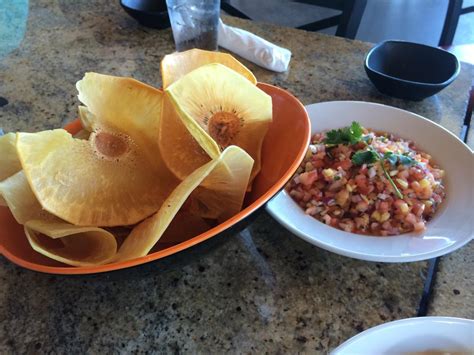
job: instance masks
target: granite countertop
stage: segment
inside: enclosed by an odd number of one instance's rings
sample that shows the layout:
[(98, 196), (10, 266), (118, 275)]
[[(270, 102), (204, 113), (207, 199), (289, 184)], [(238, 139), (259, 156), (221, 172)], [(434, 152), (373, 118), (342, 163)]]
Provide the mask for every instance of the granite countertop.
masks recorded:
[[(171, 257), (139, 267), (106, 274), (69, 277), (41, 274), (23, 269), (0, 257), (0, 353), (67, 353), (144, 352), (148, 351), (181, 353), (266, 352), (272, 353), (327, 352), (362, 330), (392, 320), (415, 316), (420, 300), (428, 263), (384, 264), (349, 259), (314, 247), (291, 234), (264, 212), (247, 229), (236, 235), (217, 238)], [(0, 79), (0, 95), (9, 102), (0, 109), (0, 126), (6, 131), (33, 131), (58, 127), (75, 118), (78, 103), (74, 85), (87, 70), (115, 75), (131, 76), (155, 86), (160, 86), (159, 64), (162, 57), (174, 50), (170, 29), (161, 31), (141, 27), (123, 12), (117, 1), (101, 1), (32, 0), (0, 5), (9, 15), (0, 27)], [(474, 75), (474, 68), (463, 63), (460, 78), (439, 94), (420, 102), (410, 102), (389, 98), (378, 93), (366, 77), (362, 65), (364, 56), (371, 44), (274, 26), (227, 18), (226, 22), (249, 30), (292, 50), (293, 56), (289, 71), (281, 74), (272, 73), (244, 61), (261, 81), (271, 83), (289, 90), (305, 104), (331, 100), (359, 100), (379, 102), (403, 108), (430, 118), (457, 134), (461, 131), (468, 90)], [(474, 318), (473, 285), (472, 275), (474, 247), (472, 243), (441, 260), (428, 314)]]

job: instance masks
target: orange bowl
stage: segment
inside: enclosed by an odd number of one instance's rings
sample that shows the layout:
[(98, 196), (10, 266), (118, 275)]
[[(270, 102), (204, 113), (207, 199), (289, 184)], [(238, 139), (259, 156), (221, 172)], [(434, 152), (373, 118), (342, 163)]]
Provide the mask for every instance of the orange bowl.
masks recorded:
[[(17, 265), (36, 271), (55, 274), (87, 274), (111, 271), (139, 265), (168, 256), (191, 247), (232, 228), (244, 225), (247, 218), (261, 207), (273, 196), (281, 190), (296, 170), (303, 159), (310, 139), (310, 123), (306, 110), (299, 100), (286, 91), (268, 84), (258, 83), (259, 87), (272, 97), (273, 103), (273, 121), (265, 138), (262, 150), (262, 166), (261, 171), (255, 179), (252, 190), (246, 196), (243, 210), (233, 217), (201, 234), (181, 242), (169, 243), (158, 242), (153, 251), (149, 254), (143, 257), (122, 262), (90, 267), (71, 267), (48, 258), (34, 251), (30, 246), (24, 234), (23, 227), (16, 222), (7, 207), (0, 207), (0, 253)], [(73, 134), (81, 129), (80, 123), (77, 119), (64, 128)]]

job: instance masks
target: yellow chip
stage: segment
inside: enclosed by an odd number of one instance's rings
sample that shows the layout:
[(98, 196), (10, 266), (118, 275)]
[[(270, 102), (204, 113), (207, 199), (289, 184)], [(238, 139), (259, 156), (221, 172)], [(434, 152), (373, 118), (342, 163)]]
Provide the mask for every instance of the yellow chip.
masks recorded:
[(55, 219), (48, 212), (44, 211), (30, 187), (23, 171), (19, 171), (19, 172), (0, 182), (0, 194), (4, 199), (15, 219), (20, 224), (24, 224), (28, 221), (34, 219)]
[(110, 233), (104, 229), (93, 227), (82, 227), (76, 226), (63, 222), (58, 222), (35, 220), (31, 220), (26, 223), (24, 227), (26, 235), (30, 244), (34, 250), (50, 258), (69, 265), (76, 266), (93, 266), (107, 263), (116, 254), (117, 248), (117, 243), (115, 237)]
[[(236, 72), (220, 64), (208, 64), (192, 71), (168, 87), (165, 91), (176, 111), (177, 115), (187, 130), (187, 134), (162, 128), (161, 137), (168, 136), (179, 138), (183, 152), (192, 157), (197, 156), (192, 149), (193, 138), (207, 154), (213, 159), (217, 157), (220, 151), (231, 145), (235, 145), (241, 147), (254, 159), (255, 163), (252, 171), (250, 183), (260, 170), (261, 164), (261, 150), (264, 138), (272, 120), (272, 101), (271, 97)], [(168, 167), (179, 179), (184, 179), (183, 173), (192, 169), (185, 169), (180, 165), (187, 164), (193, 165), (193, 159), (187, 159), (179, 162), (174, 159), (173, 150), (169, 142), (160, 138), (160, 146), (163, 157)]]
[[(42, 254), (55, 260), (74, 266), (84, 266), (101, 264), (106, 262), (117, 253), (117, 242), (112, 234), (100, 228), (74, 226), (63, 221), (43, 210), (33, 193), (23, 172), (23, 170), (0, 182), (0, 192), (4, 197), (11, 211), (17, 222), (24, 225), (25, 233), (32, 248)], [(54, 242), (48, 239), (57, 239)]]
[[(16, 148), (15, 144), (16, 136), (13, 132), (0, 136), (0, 181), (2, 181), (16, 173), (21, 170), (21, 164), (17, 156)], [(7, 204), (0, 192), (0, 206), (6, 206)]]
[(17, 137), (17, 150), (24, 172), (35, 195), (43, 208), (59, 218), (76, 225), (89, 226), (114, 226), (135, 224), (156, 212), (166, 198), (177, 185), (178, 181), (168, 169), (161, 158), (157, 139), (162, 107), (162, 92), (133, 79), (113, 77), (92, 73), (88, 73), (77, 85), (79, 92), (79, 98), (88, 108), (82, 110), (86, 127), (92, 130), (88, 140), (74, 138), (67, 132), (61, 129), (36, 133), (19, 133)]
[(8, 133), (0, 137), (0, 182), (21, 170), (21, 165), (19, 160), (17, 156), (16, 147), (16, 137), (15, 133)]
[[(223, 216), (229, 216), (238, 212), (241, 208), (253, 163), (252, 158), (240, 148), (235, 146), (230, 146), (217, 158), (199, 168), (182, 181), (166, 200), (160, 210), (154, 215), (139, 224), (126, 239), (120, 248), (114, 261), (122, 261), (136, 258), (147, 255), (160, 238), (190, 194), (201, 184), (207, 186), (214, 182), (221, 182), (223, 186), (215, 194), (217, 199), (207, 203), (211, 206), (221, 196), (222, 203), (220, 207)], [(231, 180), (226, 180), (217, 175), (223, 175)]]
[(219, 63), (233, 70), (243, 76), (253, 84), (258, 83), (252, 72), (230, 54), (212, 51), (208, 51), (199, 49), (191, 49), (186, 51), (173, 53), (165, 56), (161, 63), (161, 70), (162, 74), (163, 88), (166, 88), (186, 74), (201, 66), (212, 63)]
[(236, 214), (241, 210), (245, 192), (249, 181), (254, 161), (246, 152), (235, 146), (229, 146), (222, 154), (221, 158), (223, 163), (217, 164), (212, 171), (191, 194), (189, 208), (190, 212), (204, 218), (216, 219), (220, 223), (230, 218)]
[(218, 157), (220, 153), (219, 149), (217, 145), (212, 146), (212, 150), (207, 152), (200, 146), (206, 142), (199, 142), (189, 133), (187, 128), (182, 121), (178, 113), (167, 95), (164, 95), (163, 115), (160, 123), (159, 140), (160, 148), (163, 155), (168, 166), (179, 179), (183, 180), (195, 170), (205, 164), (211, 161), (212, 157)]
[(81, 124), (83, 128), (84, 129), (90, 132), (93, 130), (94, 121), (97, 120), (92, 113), (88, 110), (86, 106), (79, 105), (78, 109), (79, 117)]

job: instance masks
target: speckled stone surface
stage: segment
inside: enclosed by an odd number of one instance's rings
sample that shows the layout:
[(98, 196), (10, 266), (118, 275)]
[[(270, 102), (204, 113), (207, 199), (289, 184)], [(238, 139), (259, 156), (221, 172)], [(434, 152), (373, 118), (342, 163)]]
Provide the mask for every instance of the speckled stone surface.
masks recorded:
[(428, 315), (437, 315), (450, 316), (474, 319), (474, 280), (473, 276), (474, 264), (474, 242), (472, 241), (461, 249), (441, 258), (436, 279), (436, 286), (433, 293), (433, 298), (428, 310)]
[(413, 316), (420, 294), (423, 278), (424, 263), (404, 264), (378, 264), (359, 261), (335, 255), (312, 246), (287, 232), (267, 215), (263, 213), (250, 227), (239, 235), (224, 239), (220, 238), (164, 260), (137, 268), (102, 275), (73, 277), (48, 276), (20, 269), (5, 261), (0, 264), (0, 314), (2, 321), (0, 329), (0, 350), (22, 353), (37, 349), (46, 353), (55, 349), (62, 353), (71, 351), (100, 353), (106, 350), (128, 351), (141, 350), (145, 351), (218, 353), (229, 352), (282, 353), (304, 351), (326, 352), (345, 339), (371, 326), (395, 319)]
[[(102, 275), (67, 277), (40, 274), (22, 269), (0, 257), (0, 353), (97, 353), (120, 352), (195, 353), (326, 353), (348, 338), (367, 328), (392, 320), (414, 316), (419, 303), (427, 262), (404, 264), (378, 264), (349, 259), (316, 248), (290, 234), (264, 212), (243, 232), (237, 235), (215, 238), (190, 250), (144, 266)], [(30, 1), (26, 34), (19, 47), (0, 59), (0, 95), (10, 103), (0, 108), (0, 126), (7, 131), (33, 131), (58, 127), (75, 117), (77, 103), (74, 85), (86, 71), (132, 76), (155, 86), (160, 86), (159, 64), (162, 57), (174, 49), (170, 32), (142, 28), (122, 11), (117, 1), (44, 1)], [(412, 103), (383, 96), (374, 89), (363, 71), (362, 62), (370, 44), (227, 18), (227, 22), (245, 28), (292, 50), (294, 55), (288, 73), (274, 74), (246, 62), (259, 79), (289, 89), (306, 104), (330, 100), (360, 100), (380, 102), (404, 108), (431, 118), (458, 135), (474, 68), (465, 64), (458, 79), (439, 95), (418, 103)], [(459, 316), (473, 317), (472, 284), (468, 276), (473, 265), (462, 261), (473, 259), (472, 245), (442, 260), (431, 311), (442, 316), (450, 304), (455, 305)], [(462, 292), (456, 296), (452, 289)]]

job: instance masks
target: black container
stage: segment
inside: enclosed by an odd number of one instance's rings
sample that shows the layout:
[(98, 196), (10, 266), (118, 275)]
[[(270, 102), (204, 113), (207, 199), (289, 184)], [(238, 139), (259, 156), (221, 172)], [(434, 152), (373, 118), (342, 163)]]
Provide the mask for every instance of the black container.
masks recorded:
[(124, 10), (132, 17), (138, 21), (141, 25), (153, 28), (162, 29), (170, 27), (170, 22), (167, 10), (166, 0), (121, 0), (120, 3)]
[(418, 101), (435, 94), (450, 84), (458, 75), (460, 71), (460, 64), (455, 55), (439, 48), (411, 42), (389, 40), (380, 43), (370, 50), (365, 59), (364, 65), (367, 75), (375, 86), (381, 93), (395, 97), (410, 100)]

